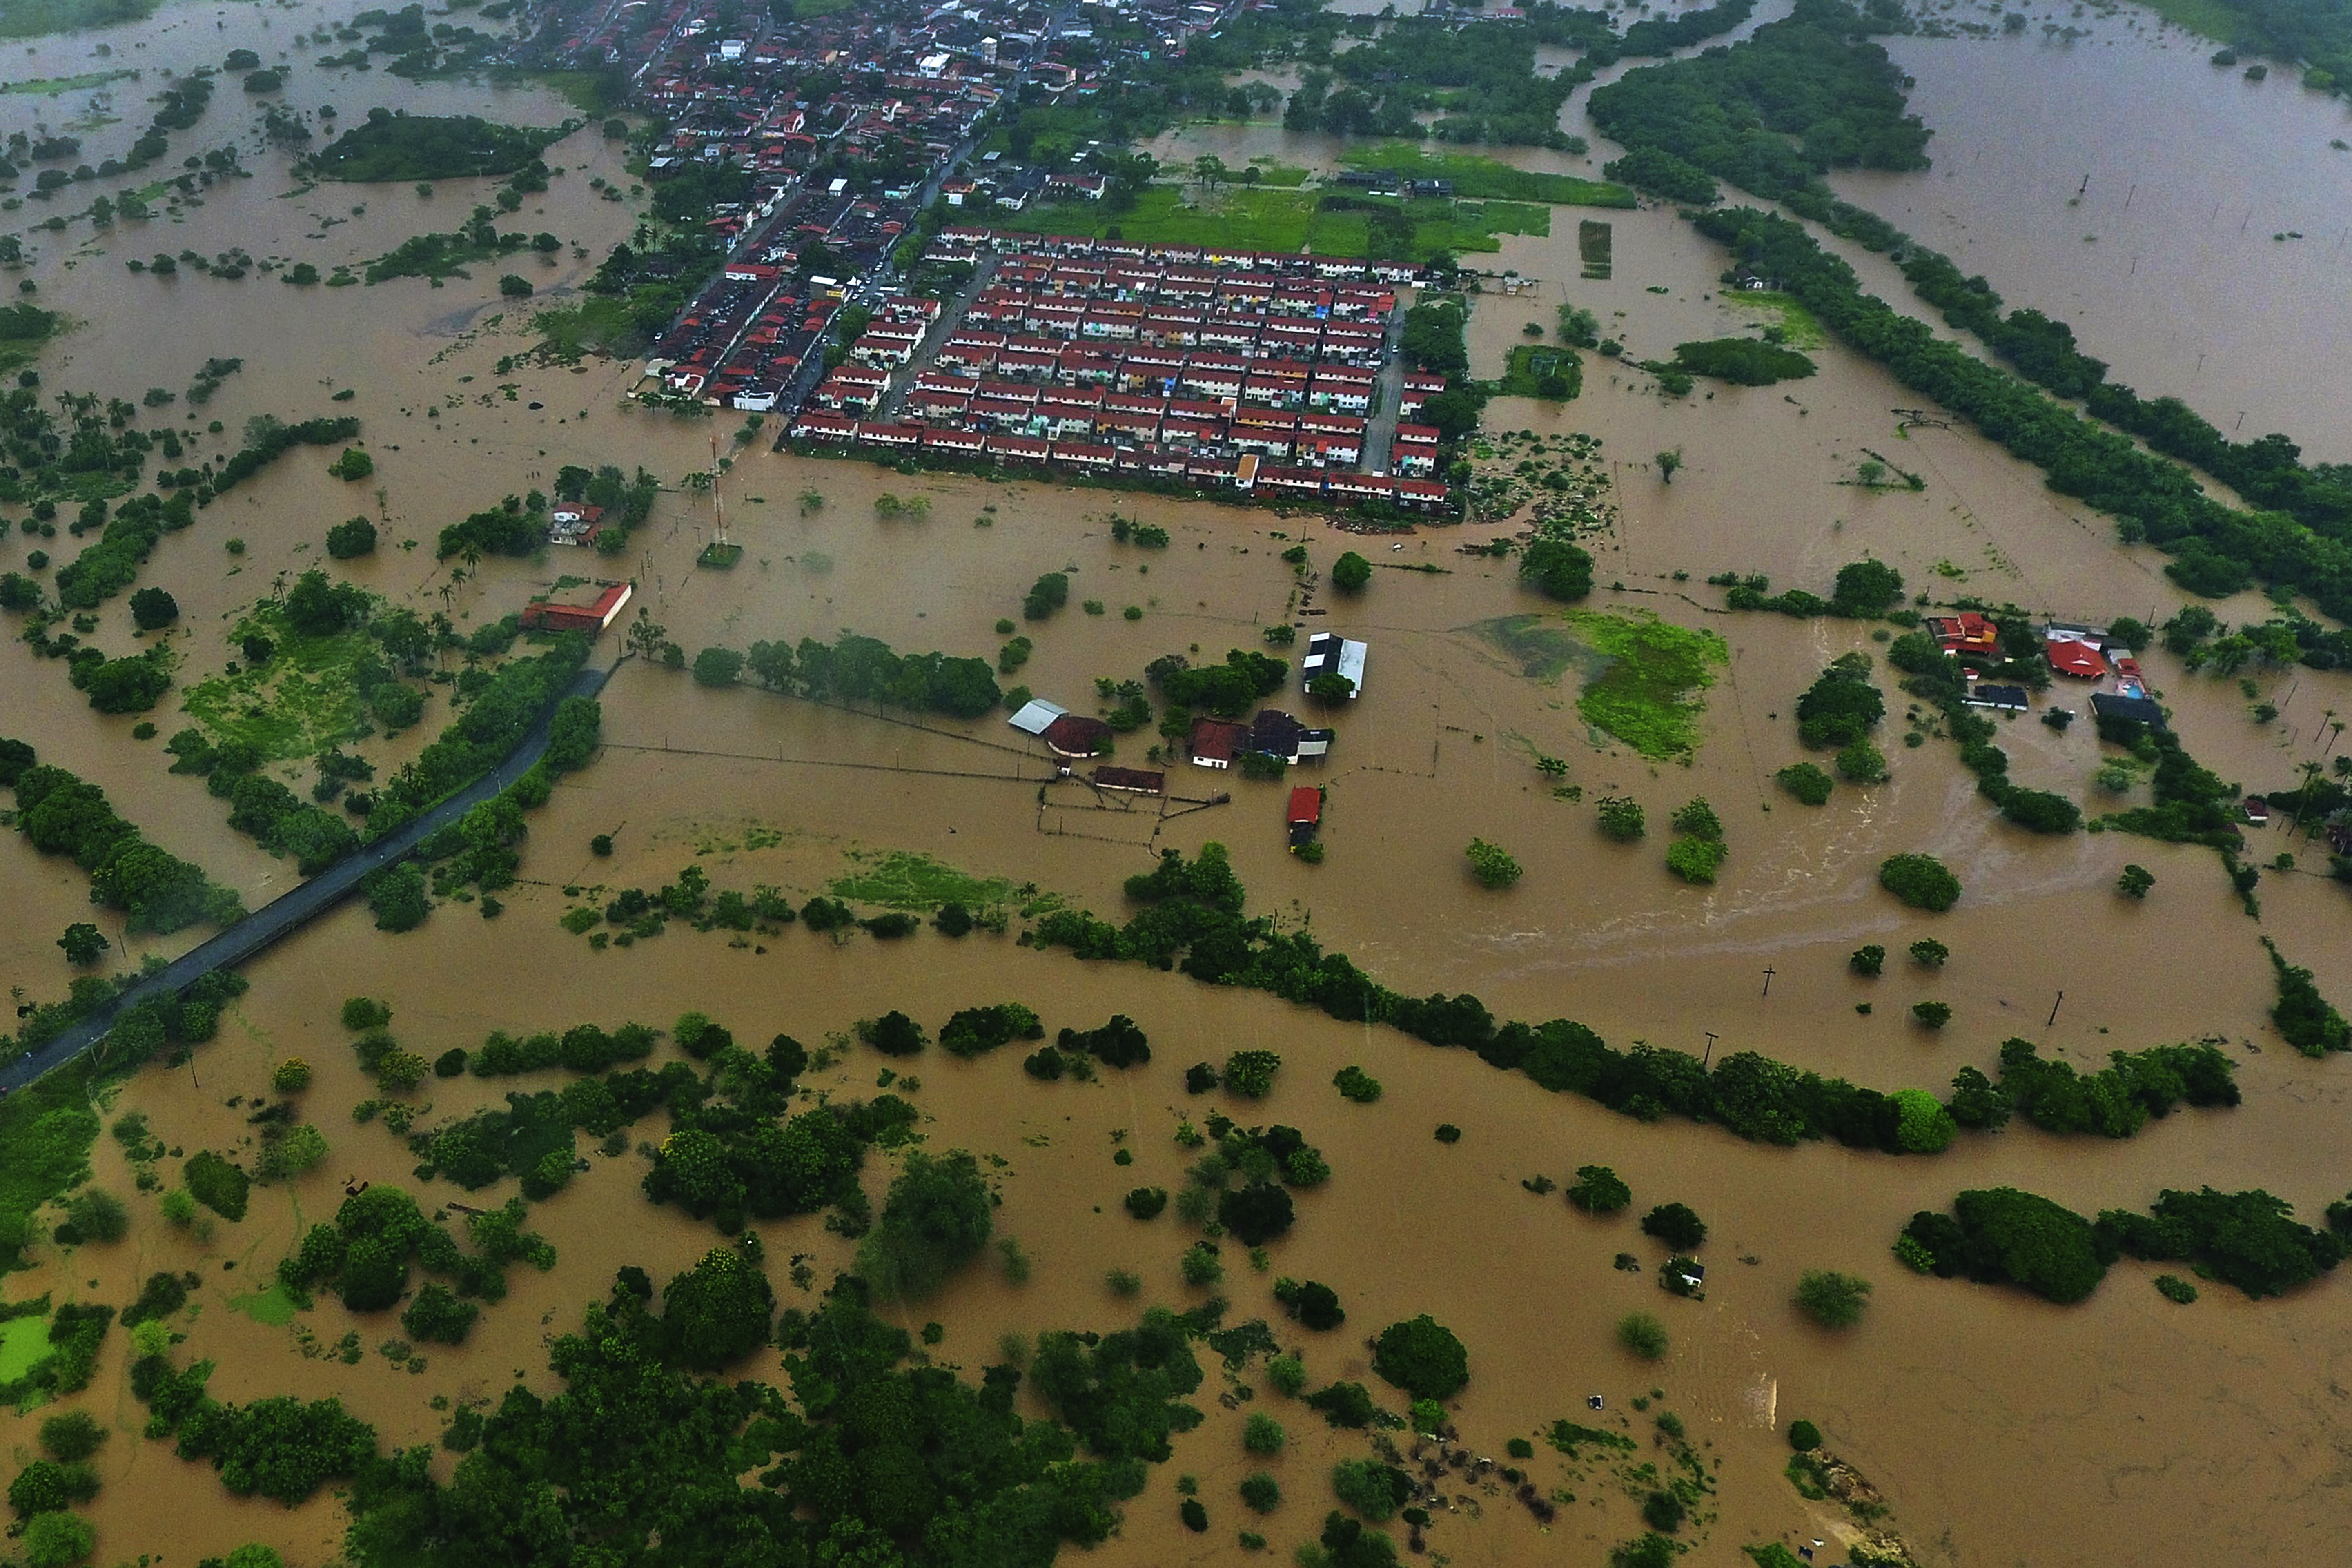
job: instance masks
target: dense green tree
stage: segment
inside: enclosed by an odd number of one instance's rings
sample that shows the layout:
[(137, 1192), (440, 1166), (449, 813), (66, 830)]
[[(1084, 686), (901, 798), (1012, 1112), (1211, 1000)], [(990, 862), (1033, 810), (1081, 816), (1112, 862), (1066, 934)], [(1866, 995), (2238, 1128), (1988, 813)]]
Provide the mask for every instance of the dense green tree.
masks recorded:
[(759, 1348), (768, 1338), (774, 1310), (774, 1297), (765, 1275), (737, 1248), (715, 1247), (694, 1268), (673, 1278), (663, 1295), (662, 1323), (674, 1354), (683, 1365), (708, 1371), (719, 1371)]
[(64, 952), (69, 963), (79, 966), (93, 965), (112, 945), (93, 923), (77, 922), (68, 926), (57, 944)]
[(1706, 1237), (1707, 1227), (1696, 1213), (1686, 1205), (1677, 1202), (1658, 1205), (1643, 1216), (1640, 1226), (1643, 1233), (1661, 1240), (1677, 1251), (1687, 1251), (1699, 1246)]
[(1932, 857), (1922, 854), (1902, 854), (1883, 861), (1878, 877), (1882, 886), (1908, 906), (1937, 912), (1948, 910), (1958, 899), (1962, 888), (1958, 879)]
[(1565, 540), (1539, 539), (1529, 544), (1521, 555), (1520, 579), (1550, 598), (1562, 602), (1574, 602), (1590, 594), (1593, 582), (1593, 563), (1591, 554), (1580, 547)]
[(706, 687), (721, 688), (735, 685), (745, 664), (745, 656), (733, 650), (719, 647), (710, 647), (703, 649), (694, 659), (692, 670), (696, 682)]
[(877, 1226), (860, 1249), (860, 1269), (887, 1299), (920, 1299), (935, 1291), (955, 1269), (972, 1259), (987, 1243), (992, 1229), (992, 1196), (971, 1154), (956, 1150), (936, 1159), (917, 1150), (909, 1153), (899, 1176), (892, 1183)]
[(1575, 1182), (1565, 1190), (1568, 1203), (1592, 1214), (1599, 1215), (1616, 1213), (1630, 1205), (1632, 1195), (1631, 1188), (1609, 1167), (1591, 1164), (1577, 1167)]
[(150, 586), (134, 592), (131, 596), (129, 603), (134, 623), (140, 630), (156, 630), (178, 619), (180, 611), (174, 596), (160, 587)]
[(338, 560), (348, 560), (372, 553), (376, 548), (378, 536), (374, 524), (364, 516), (356, 516), (329, 529), (326, 537), (327, 549), (331, 557)]
[(1373, 1369), (1390, 1383), (1406, 1391), (1417, 1399), (1443, 1400), (1453, 1396), (1470, 1378), (1466, 1352), (1458, 1338), (1425, 1313), (1413, 1319), (1391, 1324), (1380, 1334), (1374, 1347)]
[(1799, 1310), (1822, 1327), (1833, 1329), (1849, 1328), (1861, 1321), (1873, 1288), (1869, 1280), (1832, 1270), (1807, 1270), (1801, 1277), (1793, 1300)]
[(1331, 580), (1335, 589), (1349, 593), (1360, 592), (1370, 581), (1371, 563), (1361, 555), (1354, 552), (1348, 552), (1338, 557), (1331, 569)]

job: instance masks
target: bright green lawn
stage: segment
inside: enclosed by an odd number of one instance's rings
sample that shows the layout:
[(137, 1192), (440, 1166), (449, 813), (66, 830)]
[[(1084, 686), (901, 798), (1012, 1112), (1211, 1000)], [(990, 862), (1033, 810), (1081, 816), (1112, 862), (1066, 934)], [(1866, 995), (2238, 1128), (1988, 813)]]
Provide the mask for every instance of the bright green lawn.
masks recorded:
[(355, 630), (324, 637), (303, 638), (291, 636), (277, 605), (266, 603), (236, 623), (233, 641), (258, 633), (277, 643), (277, 652), (266, 665), (209, 679), (187, 691), (183, 707), (215, 742), (244, 741), (259, 747), (266, 760), (310, 756), (368, 732), (368, 723), (353, 675), (355, 663), (374, 650), (366, 633)]
[(1351, 147), (1342, 154), (1342, 161), (1356, 169), (1388, 171), (1419, 179), (1445, 179), (1454, 183), (1456, 196), (1622, 208), (1633, 208), (1638, 200), (1630, 189), (1612, 183), (1517, 169), (1494, 159), (1470, 154), (1432, 153), (1407, 142), (1388, 142)]
[(853, 869), (829, 884), (834, 897), (853, 902), (907, 910), (935, 910), (948, 902), (960, 903), (975, 911), (1003, 903), (1013, 896), (1014, 887), (1009, 879), (975, 878), (923, 855), (897, 851), (853, 851)]
[[(998, 227), (1019, 232), (1107, 237), (1114, 227), (1124, 240), (1145, 244), (1217, 246), (1273, 252), (1311, 251), (1318, 256), (1361, 257), (1371, 255), (1369, 212), (1360, 210), (1320, 211), (1316, 193), (1265, 187), (1225, 186), (1199, 205), (1187, 205), (1184, 187), (1158, 184), (1142, 192), (1134, 208), (1113, 215), (1096, 204), (1045, 206), (992, 220)], [(1495, 251), (1500, 248), (1496, 234), (1549, 235), (1550, 216), (1548, 206), (1509, 201), (1449, 202), (1441, 199), (1414, 202), (1408, 210), (1415, 221), (1413, 251)]]
[(1528, 678), (1549, 683), (1574, 667), (1584, 678), (1577, 709), (1587, 722), (1654, 761), (1688, 762), (1697, 749), (1705, 691), (1728, 659), (1727, 646), (1717, 633), (1682, 628), (1644, 611), (1627, 614), (1572, 609), (1558, 616), (1538, 614), (1507, 616), (1479, 624), (1471, 629), (1517, 662)]

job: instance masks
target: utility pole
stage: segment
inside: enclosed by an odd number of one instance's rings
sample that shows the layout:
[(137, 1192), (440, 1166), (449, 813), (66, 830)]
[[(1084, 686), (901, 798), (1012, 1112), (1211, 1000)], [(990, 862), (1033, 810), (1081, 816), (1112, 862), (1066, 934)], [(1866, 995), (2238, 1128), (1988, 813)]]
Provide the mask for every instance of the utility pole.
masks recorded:
[(1711, 1067), (1711, 1055), (1713, 1047), (1718, 1037), (1716, 1032), (1710, 1031), (1704, 1031), (1707, 1042), (1705, 1058), (1703, 1061), (1703, 1068)]
[(1777, 970), (1768, 964), (1763, 971), (1764, 982), (1762, 993), (1762, 996), (1769, 997), (1770, 983)]
[(2045, 1027), (2053, 1026), (2060, 1006), (2063, 1003), (2064, 994), (2062, 988), (2057, 994), (2049, 1018), (2046, 1022)]

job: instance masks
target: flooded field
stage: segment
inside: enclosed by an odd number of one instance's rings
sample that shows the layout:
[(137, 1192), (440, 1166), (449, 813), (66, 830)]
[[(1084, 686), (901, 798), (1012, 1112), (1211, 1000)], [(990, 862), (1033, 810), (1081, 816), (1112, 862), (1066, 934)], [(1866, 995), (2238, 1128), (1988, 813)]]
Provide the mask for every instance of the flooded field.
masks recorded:
[[(718, 1240), (710, 1226), (646, 1204), (634, 1147), (530, 1213), (560, 1254), (420, 1373), (374, 1348), (398, 1331), (324, 1298), (289, 1325), (256, 1297), (349, 1180), (417, 1186), (400, 1139), (348, 1111), (373, 1092), (334, 1017), (342, 999), (379, 994), (427, 1058), (493, 1030), (646, 1021), (701, 1008), (751, 1041), (782, 1030), (814, 1045), (900, 1007), (933, 1030), (954, 1008), (1018, 999), (1063, 1027), (1131, 1015), (1152, 1059), (1094, 1084), (1038, 1084), (997, 1054), (911, 1065), (930, 1150), (1004, 1162), (998, 1225), (1035, 1260), (1021, 1285), (975, 1266), (904, 1325), (945, 1326), (934, 1354), (975, 1377), (1003, 1337), (1194, 1303), (1176, 1258), (1192, 1232), (1124, 1214), (1120, 1194), (1180, 1184), (1185, 1067), (1242, 1047), (1278, 1051), (1273, 1095), (1236, 1116), (1297, 1125), (1330, 1160), (1262, 1277), (1225, 1249), (1233, 1320), (1266, 1317), (1312, 1376), (1371, 1381), (1365, 1338), (1423, 1310), (1462, 1335), (1473, 1376), (1456, 1421), (1480, 1454), (1660, 1389), (1715, 1473), (1696, 1563), (1752, 1541), (1831, 1537), (1844, 1517), (1783, 1478), (1800, 1415), (1885, 1493), (1922, 1563), (2147, 1562), (2193, 1530), (2207, 1548), (2258, 1563), (2326, 1559), (2346, 1458), (2352, 1333), (2331, 1281), (2254, 1303), (2218, 1284), (2175, 1308), (2120, 1264), (2088, 1303), (1912, 1275), (1887, 1248), (1905, 1220), (1964, 1188), (2017, 1184), (2091, 1214), (2172, 1186), (2264, 1187), (2308, 1221), (2346, 1184), (2344, 1062), (2305, 1060), (2267, 1017), (2265, 936), (2352, 997), (2343, 892), (2305, 841), (2299, 868), (2267, 871), (2261, 920), (2232, 895), (2217, 856), (2115, 834), (2040, 838), (2003, 825), (1944, 739), (1903, 746), (1905, 703), (1883, 662), (1890, 782), (1799, 805), (1772, 782), (1792, 762), (1795, 699), (1832, 658), (1884, 651), (1864, 623), (1729, 615), (1705, 578), (1724, 570), (1824, 593), (1840, 564), (1873, 555), (1907, 589), (2094, 622), (2181, 604), (2160, 556), (2126, 548), (2038, 475), (1965, 432), (1899, 426), (1916, 400), (1833, 346), (1813, 378), (1680, 399), (1588, 354), (1580, 398), (1496, 399), (1491, 440), (1507, 431), (1600, 438), (1612, 519), (1583, 609), (1721, 635), (1689, 764), (1655, 762), (1577, 710), (1594, 665), (1530, 674), (1491, 634), (1507, 616), (1566, 626), (1515, 564), (1464, 552), (1520, 521), (1343, 535), (1319, 517), (837, 463), (768, 452), (755, 439), (723, 484), (740, 563), (701, 570), (711, 502), (675, 488), (741, 424), (654, 414), (626, 402), (635, 366), (498, 363), (527, 349), (492, 268), (340, 290), (127, 272), (131, 255), (242, 246), (256, 258), (362, 262), (421, 229), (452, 226), (494, 183), (295, 190), (282, 156), (251, 147), (253, 110), (225, 90), (191, 146), (234, 127), (255, 174), (201, 192), (204, 205), (93, 235), (43, 236), (28, 276), (79, 326), (40, 361), (45, 384), (136, 399), (212, 357), (245, 361), (191, 426), (220, 456), (250, 415), (357, 414), (375, 475), (356, 486), (309, 447), (164, 539), (141, 581), (175, 595), (181, 693), (236, 658), (235, 619), (275, 582), (320, 563), (325, 529), (355, 513), (383, 531), (378, 553), (338, 573), (464, 629), (605, 566), (493, 557), (461, 582), (433, 558), (435, 536), (566, 463), (643, 465), (671, 487), (619, 565), (688, 655), (849, 629), (905, 651), (989, 655), (1042, 573), (1071, 574), (1072, 602), (1023, 630), (1035, 651), (1016, 677), (1076, 710), (1181, 652), (1199, 662), (1295, 619), (1370, 645), (1364, 692), (1307, 782), (1327, 785), (1324, 864), (1285, 852), (1282, 784), (1170, 765), (1167, 804), (1101, 796), (993, 716), (966, 724), (824, 707), (627, 663), (604, 690), (604, 751), (530, 817), (522, 882), (489, 921), (444, 902), (413, 934), (379, 934), (352, 906), (259, 960), (214, 1045), (122, 1087), (171, 1146), (237, 1150), (271, 1067), (310, 1062), (326, 1162), (202, 1238), (156, 1220), (150, 1197), (122, 1245), (37, 1250), (5, 1299), (124, 1301), (158, 1268), (202, 1278), (179, 1356), (216, 1362), (218, 1398), (340, 1394), (389, 1445), (434, 1444), (435, 1399), (544, 1392), (548, 1342), (628, 1263), (666, 1280)], [(1121, 883), (1163, 850), (1229, 846), (1253, 911), (1304, 926), (1404, 993), (1474, 992), (1500, 1017), (1579, 1019), (1621, 1046), (1750, 1050), (1891, 1091), (1989, 1067), (2010, 1037), (2094, 1069), (2111, 1050), (2210, 1037), (2236, 1064), (2245, 1103), (2180, 1112), (2121, 1143), (2013, 1128), (1906, 1160), (1640, 1123), (1384, 1029), (1138, 967), (964, 940), (691, 933), (596, 952), (559, 918), (702, 866), (717, 887), (820, 890), (884, 849), (933, 858), (1122, 919)], [(2209, 71), (2189, 45), (1895, 42), (1937, 130), (1937, 171), (1854, 196), (2042, 307), (2147, 393), (2178, 392), (2221, 419), (2259, 394), (2316, 454), (2339, 412), (2307, 400), (2341, 312), (2284, 308), (2333, 287), (2318, 217), (2294, 217), (2284, 192), (2317, 193), (2277, 123), (2320, 112)], [(1264, 1388), (1222, 1407), (1218, 1370), (1194, 1400), (1209, 1415), (1127, 1508), (1103, 1564), (1227, 1561), (1235, 1527), (1288, 1551), (1328, 1507), (1324, 1476), (1360, 1438)], [(1480, 296), (1470, 320), (1474, 371), (1488, 376), (1562, 301), (1594, 309), (1628, 360), (1755, 320), (1716, 280), (1724, 263), (1668, 210), (1612, 211), (1614, 277), (1579, 279), (1574, 208), (1477, 265), (1531, 282)], [(0, 731), (100, 784), (150, 837), (260, 903), (294, 876), (228, 826), (202, 782), (17, 643), (0, 647)], [(247, 1540), (278, 1544), (299, 1568), (340, 1552), (345, 1519), (324, 1494), (297, 1510), (232, 1497), (140, 1435), (122, 1334), (111, 1335), (84, 1406), (109, 1422), (97, 1560), (219, 1555)], [(572, 111), (551, 92), (320, 72), (285, 36), (314, 13), (178, 7), (113, 37), (151, 78), (246, 47), (297, 60), (289, 99), (555, 124)], [(2144, 657), (2196, 756), (2250, 791), (2288, 785), (2332, 741), (2352, 679), (2308, 669), (2255, 670), (2260, 724), (2235, 683)], [(1593, 1564), (1637, 1531), (1639, 1498), (1548, 1449), (1529, 1476), (1579, 1494), (1546, 1531), (1505, 1491), (1440, 1517), (1429, 1544), (1449, 1562)], [(2083, 231), (2053, 258), (2049, 234), (2074, 225), (2016, 94), (2047, 91), (2088, 116), (2137, 90), (2236, 109), (2160, 178), (2132, 168), (2120, 137), (2051, 132), (2100, 148)], [(85, 877), (0, 834), (0, 976), (43, 1001), (63, 991), (68, 921), (93, 918)], [(642, 212), (594, 128), (548, 154), (565, 172), (518, 220), (563, 240), (540, 293), (575, 289)], [(2139, 275), (2107, 276), (2228, 173), (2313, 237), (2247, 256), (2149, 244), (2175, 315), (2126, 314)], [(1706, 1299), (1676, 1300), (1650, 1278), (1657, 1251), (1629, 1216), (1593, 1221), (1521, 1183), (1613, 1166), (1638, 1206), (1678, 1200), (1706, 1217)], [(2012, 777), (2106, 810), (2089, 723), (2003, 724)], [(1288, 1501), (1263, 1525), (1236, 1502), (1242, 1418), (1272, 1408), (1290, 1429)], [(1267, 127), (1186, 129), (1153, 148), (1332, 167), (1338, 145)], [(1843, 1335), (1800, 1320), (1788, 1302), (1800, 1272), (1839, 1268), (1876, 1285), (1865, 1321)], [(1729, 858), (1712, 887), (1675, 879), (1665, 820), (1695, 795), (1726, 823)], [(1876, 886), (1893, 854), (1930, 852), (1967, 892), (1942, 916), (1906, 910)], [(804, 1255), (821, 1286), (852, 1252), (814, 1217), (758, 1224), (785, 1305), (784, 1260)], [(430, 1079), (422, 1127), (562, 1077)], [(1328, 1334), (1279, 1317), (1276, 1276), (1330, 1280), (1349, 1319)], [(1853, 948), (1935, 937), (1952, 956), (1939, 972), (1891, 959), (1884, 977), (1852, 973)], [(92, 68), (92, 36), (38, 41), (6, 74), (58, 78)], [(803, 1087), (845, 1098), (873, 1093), (884, 1061), (861, 1047)], [(1473, 837), (1507, 847), (1527, 874), (1507, 891), (1480, 888), (1464, 862)], [(1660, 1312), (1674, 1337), (1646, 1367), (1610, 1334), (1634, 1310)], [(1615, 845), (1594, 803), (1639, 801), (1648, 837)], [(395, 768), (446, 721), (360, 744)], [(1174, 1482), (1197, 1477), (1215, 1533), (1178, 1523)], [(1325, 575), (1357, 548), (1375, 561), (1370, 586), (1339, 595)], [(1512, 154), (1530, 167), (1593, 174), (1607, 152)], [(0, 1443), (18, 1465), (42, 1413), (0, 1414)], [(1165, 550), (1116, 542), (1111, 513), (1166, 527)], [(1922, 480), (1917, 492), (1866, 489), (1872, 454)], [(0, 133), (68, 110), (0, 97)], [(1352, 1106), (1328, 1086), (1360, 1064), (1386, 1086)], [(132, 1192), (122, 1148), (101, 1136), (101, 1187)], [(113, 84), (125, 142), (144, 116), (141, 83)], [(126, 612), (110, 605), (93, 640), (128, 651)], [(928, 520), (877, 517), (886, 493), (929, 501)], [(357, 1331), (357, 1366), (299, 1346)], [(2251, 859), (2290, 847), (2283, 827), (2248, 830)], [(2117, 897), (2126, 862), (2147, 867), (2145, 901)], [(1940, 1032), (1916, 1026), (1914, 1002), (1953, 1008)], [(2214, 605), (2230, 621), (2267, 613), (2259, 595)]]
[(2148, 395), (2178, 395), (2226, 433), (2284, 432), (2304, 447), (2308, 461), (2352, 461), (2352, 420), (2337, 399), (2310, 396), (2352, 344), (2352, 318), (2339, 306), (2352, 266), (2345, 216), (2352, 207), (2352, 116), (2342, 100), (2306, 89), (2283, 66), (2260, 81), (2208, 62), (2216, 46), (2126, 6), (2113, 17), (2071, 20), (2088, 34), (2068, 44), (2032, 36), (1983, 40), (1888, 38), (1890, 56), (1916, 80), (1910, 105), (1934, 130), (1934, 170), (1916, 175), (1840, 174), (1839, 191), (1990, 279), (2012, 308), (2032, 307), (2072, 324), (2085, 352), (2112, 363), (2114, 376)]

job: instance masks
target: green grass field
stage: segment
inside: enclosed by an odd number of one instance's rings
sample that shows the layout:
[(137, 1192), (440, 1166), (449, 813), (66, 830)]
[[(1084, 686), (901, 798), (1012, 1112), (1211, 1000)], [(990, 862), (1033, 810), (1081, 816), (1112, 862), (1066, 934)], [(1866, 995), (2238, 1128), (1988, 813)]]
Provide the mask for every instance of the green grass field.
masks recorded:
[(1783, 346), (1797, 349), (1815, 349), (1826, 345), (1828, 336), (1810, 310), (1792, 296), (1778, 291), (1729, 290), (1717, 295), (1722, 303), (1732, 309), (1761, 317), (1784, 330)]
[(1688, 762), (1697, 749), (1705, 691), (1716, 680), (1714, 670), (1728, 662), (1728, 647), (1717, 634), (1676, 626), (1645, 612), (1625, 615), (1591, 610), (1570, 610), (1563, 615), (1523, 614), (1481, 623), (1470, 629), (1520, 666), (1527, 678), (1549, 684), (1574, 668), (1583, 679), (1577, 710), (1588, 723), (1654, 761)]
[(265, 1290), (256, 1293), (232, 1296), (227, 1303), (230, 1308), (267, 1326), (283, 1327), (292, 1322), (298, 1311), (297, 1303), (282, 1283), (273, 1283)]
[(2142, 4), (2169, 23), (2219, 43), (2228, 43), (2249, 30), (2242, 16), (2223, 0), (2140, 0)]
[(108, 70), (52, 79), (34, 79), (23, 81), (0, 83), (0, 93), (10, 94), (55, 96), (68, 92), (95, 89), (119, 79), (128, 79), (136, 73), (129, 70)]
[(1581, 390), (1581, 357), (1570, 347), (1529, 341), (1512, 347), (1506, 372), (1496, 387), (1498, 395), (1538, 397), (1544, 395), (1538, 388), (1545, 376), (1557, 371), (1565, 380), (1569, 388), (1566, 398), (1574, 398)]
[(13, 1267), (37, 1210), (89, 1176), (89, 1154), (100, 1125), (89, 1102), (89, 1072), (85, 1062), (79, 1062), (48, 1074), (0, 1101), (0, 1148), (7, 1152), (0, 1163), (0, 1269)]
[(975, 878), (923, 855), (906, 852), (853, 852), (850, 857), (855, 868), (828, 884), (831, 895), (848, 901), (900, 910), (933, 910), (950, 901), (975, 911), (1003, 904), (1013, 896), (1014, 886), (1009, 879)]
[[(1160, 184), (1144, 190), (1133, 209), (1112, 215), (1095, 204), (1045, 206), (991, 220), (995, 226), (1017, 232), (1108, 237), (1114, 227), (1125, 240), (1144, 244), (1222, 246), (1274, 252), (1310, 251), (1337, 258), (1371, 256), (1369, 211), (1323, 210), (1313, 192), (1265, 187), (1226, 187), (1190, 206), (1185, 187)], [(1415, 220), (1413, 251), (1421, 256), (1438, 249), (1491, 252), (1500, 248), (1497, 234), (1549, 235), (1550, 213), (1547, 205), (1510, 201), (1452, 202), (1437, 199), (1412, 203), (1407, 211)]]
[(1704, 711), (1703, 692), (1715, 681), (1714, 668), (1728, 664), (1727, 644), (1716, 633), (1682, 628), (1645, 613), (1630, 616), (1580, 610), (1567, 613), (1575, 633), (1608, 661), (1606, 668), (1586, 683), (1577, 709), (1587, 721), (1653, 761), (1689, 762), (1699, 743), (1698, 721)]
[(253, 743), (270, 760), (311, 756), (366, 732), (365, 714), (353, 677), (353, 664), (374, 649), (366, 633), (356, 630), (324, 637), (303, 638), (291, 636), (276, 605), (265, 605), (239, 621), (232, 636), (236, 640), (257, 634), (271, 638), (278, 649), (267, 665), (206, 679), (186, 692), (184, 707), (216, 743), (232, 740)]
[(1493, 159), (1469, 154), (1432, 153), (1407, 142), (1391, 142), (1349, 148), (1341, 158), (1351, 168), (1393, 173), (1418, 179), (1447, 179), (1454, 184), (1456, 196), (1631, 209), (1638, 200), (1630, 189), (1613, 183), (1520, 170)]

